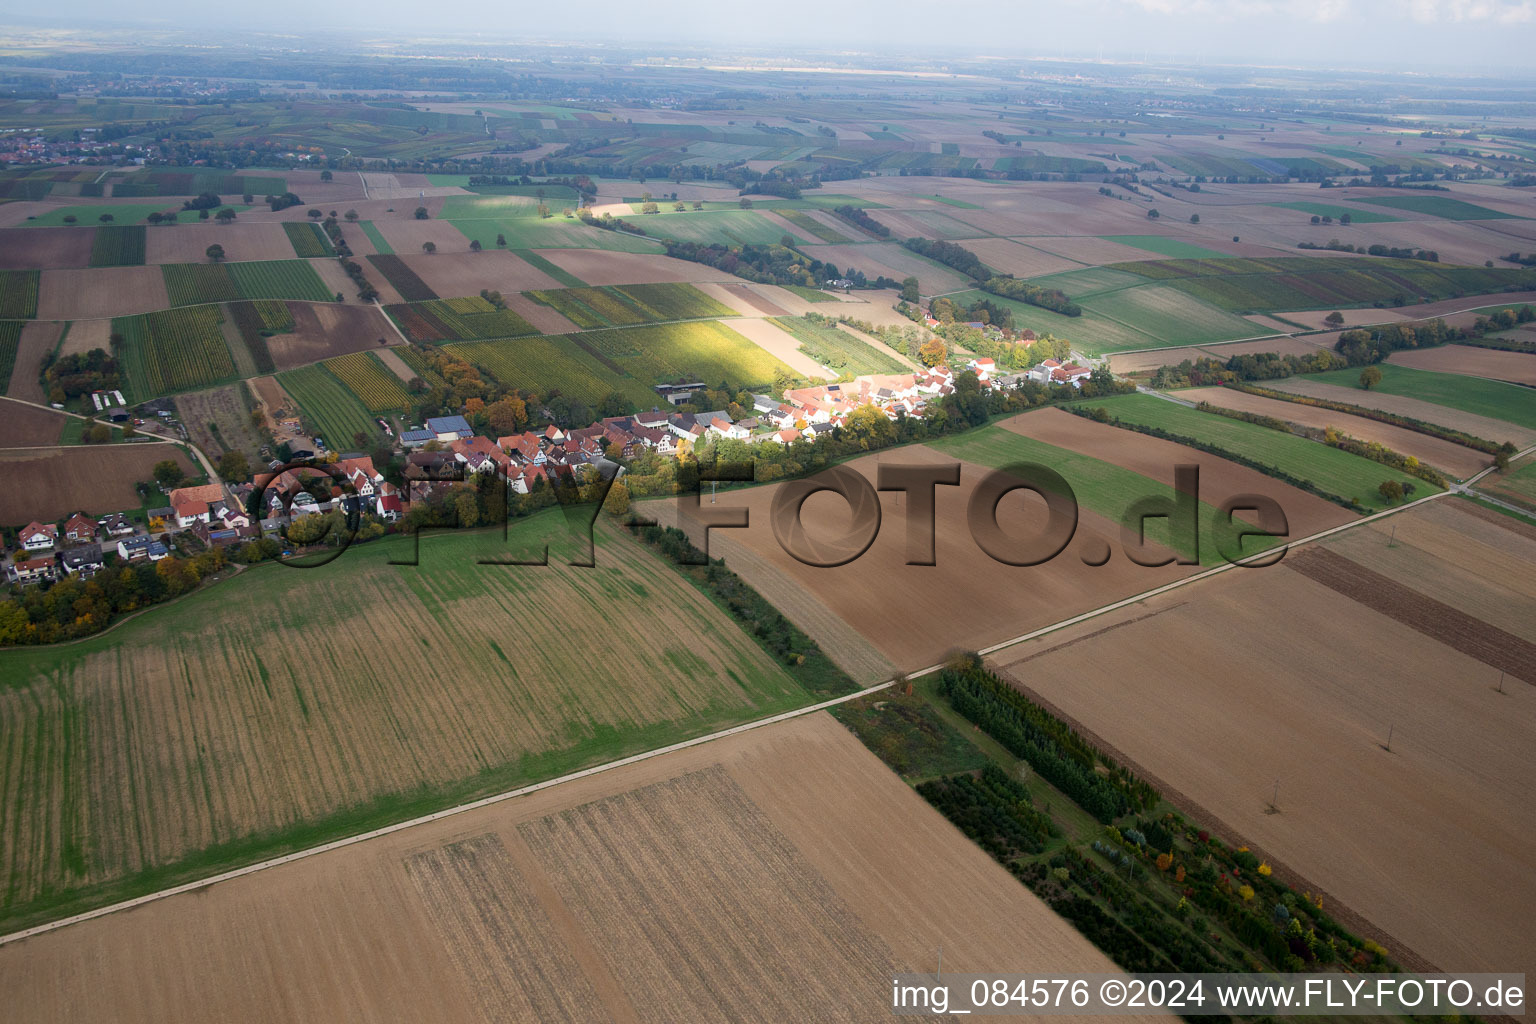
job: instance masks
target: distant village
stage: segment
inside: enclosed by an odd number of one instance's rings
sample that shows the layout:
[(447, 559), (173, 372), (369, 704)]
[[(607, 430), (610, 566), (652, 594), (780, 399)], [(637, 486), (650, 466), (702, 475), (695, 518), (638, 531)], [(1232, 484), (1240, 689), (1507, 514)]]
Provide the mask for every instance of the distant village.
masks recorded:
[[(857, 410), (872, 406), (891, 420), (923, 416), (928, 406), (955, 392), (955, 371), (944, 365), (918, 372), (859, 376), (847, 381), (787, 389), (780, 395), (754, 394), (751, 415), (734, 417), (728, 410), (681, 411), (709, 387), (703, 384), (657, 385), (658, 406), (647, 412), (607, 417), (587, 427), (566, 429), (554, 425), (496, 438), (477, 435), (464, 415), (438, 416), (402, 433), (397, 442), (406, 454), (401, 485), (388, 481), (369, 455), (353, 453), (324, 465), (313, 464), (313, 453), (299, 451), (294, 466), (277, 461), (251, 480), (172, 488), (165, 506), (146, 510), (143, 528), (121, 512), (95, 519), (77, 512), (62, 523), (31, 522), (17, 532), (17, 557), (5, 566), (7, 583), (28, 584), (70, 577), (89, 578), (104, 569), (112, 555), (123, 564), (156, 563), (173, 553), (166, 540), (184, 534), (196, 539), (196, 549), (227, 548), (270, 537), (286, 544), (296, 520), (333, 511), (374, 517), (386, 524), (399, 521), (414, 502), (428, 501), (464, 481), (490, 474), (504, 478), (511, 493), (525, 495), (562, 477), (577, 483), (622, 473), (621, 463), (650, 452), (665, 457), (684, 457), (703, 444), (722, 439), (748, 443), (813, 444), (842, 427)], [(977, 357), (964, 364), (983, 390), (1017, 388), (1025, 382), (1079, 388), (1092, 372), (1088, 367), (1049, 359), (1020, 373), (1000, 374), (993, 358)]]

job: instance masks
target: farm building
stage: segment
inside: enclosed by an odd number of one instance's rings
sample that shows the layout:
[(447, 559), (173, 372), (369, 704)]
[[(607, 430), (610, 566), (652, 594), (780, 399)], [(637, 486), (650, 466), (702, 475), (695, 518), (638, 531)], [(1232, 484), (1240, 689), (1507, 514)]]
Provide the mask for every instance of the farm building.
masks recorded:
[(443, 417), (428, 418), (426, 428), (432, 432), (437, 440), (446, 442), (458, 439), (467, 439), (473, 435), (473, 430), (467, 421), (463, 416), (456, 415)]
[(403, 430), (399, 439), (406, 448), (418, 448), (427, 443), (436, 439), (432, 431), (425, 429)]

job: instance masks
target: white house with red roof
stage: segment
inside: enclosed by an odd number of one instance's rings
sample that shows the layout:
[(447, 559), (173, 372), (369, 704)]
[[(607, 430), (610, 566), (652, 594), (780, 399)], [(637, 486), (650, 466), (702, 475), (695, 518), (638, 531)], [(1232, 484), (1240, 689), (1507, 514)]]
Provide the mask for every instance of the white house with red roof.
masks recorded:
[(50, 549), (55, 546), (58, 536), (58, 529), (52, 524), (44, 524), (33, 520), (18, 533), (18, 539), (22, 547), (28, 551), (37, 551)]

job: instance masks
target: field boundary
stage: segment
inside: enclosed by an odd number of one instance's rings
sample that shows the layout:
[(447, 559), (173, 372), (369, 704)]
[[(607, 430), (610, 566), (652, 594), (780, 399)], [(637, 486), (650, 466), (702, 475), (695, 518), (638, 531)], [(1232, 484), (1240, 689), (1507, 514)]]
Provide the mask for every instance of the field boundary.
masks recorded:
[[(884, 691), (902, 679), (921, 678), (941, 670), (944, 666), (938, 663), (841, 696), (608, 762), (303, 850), (294, 852), (1, 936), (1, 946), (298, 861), (526, 795), (666, 754), (820, 711)], [(1491, 466), (1461, 485), (1301, 538), (1233, 562), (1223, 564), (980, 649), (983, 657), (1194, 583), (1257, 560), (1272, 556), (1463, 491), (1492, 470)], [(1535, 445), (1520, 454), (1536, 451)]]

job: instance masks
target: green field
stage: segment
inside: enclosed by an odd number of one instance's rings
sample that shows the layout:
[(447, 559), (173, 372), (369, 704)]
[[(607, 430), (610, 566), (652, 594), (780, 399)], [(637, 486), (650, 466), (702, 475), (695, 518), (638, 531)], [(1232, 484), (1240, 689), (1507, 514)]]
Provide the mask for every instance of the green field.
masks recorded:
[(387, 241), (371, 220), (364, 220), (357, 223), (378, 254), (385, 255), (393, 255), (394, 251)]
[(0, 270), (0, 318), (28, 319), (36, 316), (40, 273), (36, 270)]
[(145, 264), (146, 252), (146, 230), (143, 226), (104, 225), (96, 229), (89, 263), (91, 267), (137, 266)]
[[(390, 565), (414, 558), (415, 536), (357, 545), (329, 565), (301, 573), (266, 564), (77, 644), (0, 651), (0, 711), (12, 742), (1, 745), (0, 930), (8, 931), (127, 898), (809, 704), (830, 695), (801, 684), (686, 577), (605, 524), (597, 526), (595, 568), (571, 569), (564, 563), (581, 552), (559, 512), (552, 511), (497, 530), (423, 535), (418, 566)], [(570, 622), (606, 621), (603, 655), (570, 640)], [(635, 602), (668, 609), (687, 630), (656, 629)], [(476, 564), (530, 554), (549, 543), (548, 567)]]
[[(513, 196), (451, 196), (446, 198), (439, 219), (449, 221), (468, 239), (480, 242), (483, 248), (494, 249), (498, 235), (505, 237), (507, 249), (551, 248), (594, 248), (636, 253), (654, 253), (663, 250), (658, 241), (628, 233), (585, 226), (579, 219), (564, 217), (559, 209), (552, 207), (553, 217), (543, 218), (538, 217), (536, 200)], [(639, 217), (626, 219), (639, 223)]]
[(285, 299), (323, 302), (334, 300), (334, 293), (330, 292), (309, 263), (302, 259), (270, 261), (240, 262), (227, 265), (242, 297), (248, 299)]
[(123, 390), (133, 404), (155, 397), (201, 388), (224, 382), (237, 374), (221, 328), (222, 314), (217, 305), (200, 305), (112, 319), (112, 332), (123, 336), (122, 358), (127, 381)]
[(0, 321), (0, 395), (7, 391), (18, 351), (20, 334), (23, 324), (17, 321)]
[[(1374, 389), (1383, 393), (1416, 399), (1536, 430), (1536, 390), (1515, 384), (1458, 374), (1446, 374), (1389, 364), (1378, 364), (1383, 377)], [(1305, 378), (1344, 387), (1358, 388), (1360, 369), (1351, 369), (1310, 375)]]
[(837, 298), (823, 290), (801, 285), (780, 285), (780, 287), (812, 303), (835, 302)]
[(315, 258), (335, 256), (335, 250), (329, 238), (318, 224), (305, 222), (283, 222), (283, 228), (298, 258)]
[(779, 317), (771, 319), (774, 323), (789, 333), (800, 342), (800, 350), (818, 362), (841, 374), (905, 373), (909, 368), (889, 354), (836, 327), (815, 323), (803, 317)]
[(1070, 318), (1033, 305), (1000, 297), (976, 288), (947, 296), (958, 303), (968, 303), (983, 299), (996, 305), (1008, 308), (1012, 313), (1015, 328), (1033, 330), (1038, 335), (1048, 334), (1070, 341), (1081, 350), (1094, 355), (1135, 349), (1163, 347), (1165, 343), (1151, 335), (1090, 311), (1077, 318)]
[(578, 201), (581, 195), (573, 188), (567, 185), (534, 183), (529, 185), (516, 184), (506, 185), (482, 184), (470, 184), (469, 179), (473, 176), (466, 174), (427, 174), (428, 182), (434, 186), (456, 186), (481, 195), (504, 195), (537, 198), (541, 196), (553, 203)]
[[(758, 209), (744, 210), (738, 208), (713, 211), (664, 212), (652, 215), (636, 215), (625, 219), (640, 226), (652, 235), (699, 243), (732, 246), (751, 244), (777, 244), (786, 233), (783, 226), (772, 221)], [(819, 237), (806, 229), (798, 229), (806, 242)], [(785, 216), (799, 211), (781, 209), (780, 214)]]
[[(1175, 497), (1173, 487), (1109, 463), (1030, 438), (995, 425), (928, 442), (929, 446), (953, 457), (993, 468), (1002, 468), (1011, 464), (1030, 463), (1051, 467), (1068, 482), (1080, 506), (1118, 524), (1133, 503), (1145, 497)], [(1213, 540), (1222, 518), (1218, 509), (1202, 501), (1200, 505), (1200, 559), (1202, 565), (1215, 565), (1223, 561)], [(1169, 524), (1165, 517), (1145, 520), (1147, 542), (1177, 551), (1186, 557), (1193, 554), (1184, 543), (1171, 544)], [(1246, 538), (1243, 553), (1252, 554), (1272, 544)], [(1105, 538), (1116, 549), (1121, 541), (1118, 534)]]
[(853, 240), (817, 220), (805, 211), (789, 209), (777, 210), (777, 215), (785, 219), (803, 234), (807, 234), (828, 243), (845, 243)]
[(353, 448), (355, 435), (361, 433), (371, 442), (383, 435), (359, 397), (355, 395), (335, 376), (319, 364), (277, 374), (277, 379), (284, 389), (299, 404), (302, 421), (337, 451)]
[(1174, 258), (1197, 258), (1222, 257), (1224, 254), (1184, 240), (1158, 235), (1114, 235), (1099, 237), (1111, 241)]
[(509, 386), (542, 396), (558, 393), (594, 408), (607, 395), (617, 389), (642, 409), (657, 404), (657, 394), (642, 382), (628, 380), (601, 363), (566, 337), (535, 336), (516, 339), (455, 344), (452, 351)]
[(546, 396), (553, 390), (593, 404), (611, 391), (620, 391), (642, 409), (658, 404), (654, 384), (683, 379), (699, 379), (713, 384), (726, 380), (732, 387), (769, 386), (777, 373), (794, 374), (767, 352), (716, 320), (697, 321), (590, 331), (575, 335), (455, 344), (452, 350), (508, 385)]
[(618, 327), (674, 320), (737, 316), (735, 311), (706, 295), (690, 284), (663, 284), (592, 287), (531, 291), (526, 293), (532, 300), (556, 310), (582, 328)]
[(1536, 457), (1529, 456), (1512, 464), (1510, 471), (1502, 475), (1496, 474), (1486, 480), (1487, 489), (1522, 501), (1536, 509)]
[(1413, 485), (1420, 495), (1437, 489), (1432, 484), (1392, 468), (1309, 439), (1232, 418), (1187, 407), (1153, 396), (1136, 394), (1091, 401), (1090, 405), (1107, 408), (1112, 415), (1126, 421), (1205, 441), (1233, 453), (1312, 482), (1322, 491), (1347, 499), (1356, 497), (1363, 506), (1374, 510), (1388, 506), (1377, 488), (1386, 479)]
[(174, 306), (233, 301), (242, 297), (227, 264), (164, 264), (161, 269), (170, 302)]
[[(56, 207), (23, 222), (25, 226), (63, 226), (73, 223), (82, 226), (97, 226), (102, 224), (99, 218), (104, 214), (110, 214), (113, 219), (110, 224), (121, 226), (141, 223), (152, 213), (174, 210), (180, 215), (185, 215), (177, 203), (162, 201), (151, 203), (134, 203), (130, 204), (114, 203), (84, 206), (64, 206)], [(73, 221), (65, 219), (73, 217)]]
[(162, 271), (171, 303), (176, 306), (247, 299), (286, 299), (325, 302), (335, 299), (307, 261), (294, 259), (220, 264), (164, 264)]
[(1436, 195), (1406, 195), (1389, 197), (1365, 198), (1357, 201), (1383, 207), (1425, 214), (1455, 221), (1506, 219), (1520, 219), (1513, 215), (1478, 206), (1458, 199)]
[[(1113, 264), (1106, 272), (1133, 275), (1167, 284), (1221, 310), (1251, 312), (1345, 308), (1415, 302), (1498, 292), (1510, 287), (1536, 287), (1536, 270), (1491, 269), (1452, 266), (1415, 260), (1366, 258), (1285, 257), (1270, 259), (1229, 258), (1211, 259), (1176, 259)], [(1073, 285), (1097, 271), (1079, 271), (1038, 279), (1036, 283), (1061, 288), (1081, 303), (1085, 294)]]
[(1341, 216), (1350, 215), (1352, 223), (1358, 224), (1392, 222), (1397, 222), (1402, 219), (1374, 211), (1362, 210), (1329, 204), (1310, 202), (1287, 202), (1266, 204), (1271, 207), (1298, 211), (1309, 215), (1333, 217), (1337, 221)]
[(1112, 291), (1102, 292), (1078, 301), (1084, 310), (1100, 319), (1116, 322), (1155, 339), (1161, 345), (1196, 344), (1253, 337), (1267, 332), (1250, 321), (1200, 301), (1174, 287), (1162, 285), (1143, 285)]

